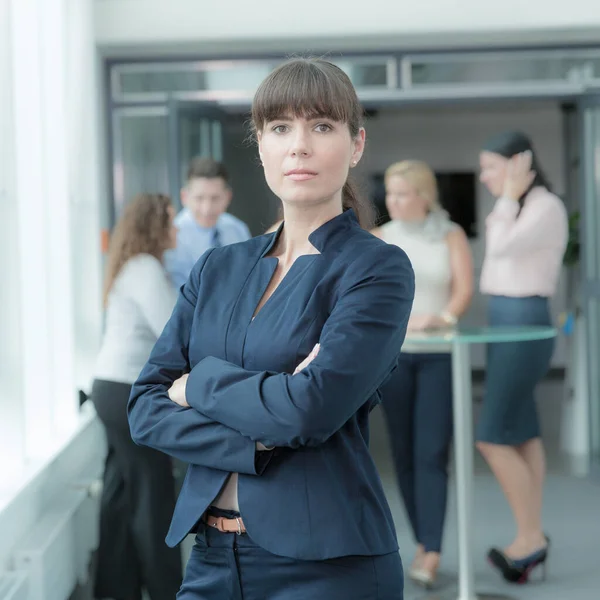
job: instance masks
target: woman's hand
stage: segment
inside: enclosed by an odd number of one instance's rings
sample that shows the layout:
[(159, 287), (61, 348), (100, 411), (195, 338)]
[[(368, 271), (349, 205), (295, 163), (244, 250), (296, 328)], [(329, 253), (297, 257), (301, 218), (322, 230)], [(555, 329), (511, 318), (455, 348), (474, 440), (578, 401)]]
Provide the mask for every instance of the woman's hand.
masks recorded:
[(187, 402), (185, 393), (187, 380), (189, 376), (189, 373), (186, 373), (176, 380), (174, 381), (172, 385), (168, 391), (169, 398), (174, 402), (180, 406), (186, 408), (190, 406)]
[(314, 347), (311, 352), (296, 368), (293, 374), (294, 376), (300, 372), (305, 368), (315, 359), (319, 352), (320, 348), (320, 344), (318, 342)]
[(410, 332), (422, 331), (440, 329), (449, 327), (449, 324), (444, 319), (437, 315), (433, 314), (424, 314), (420, 315), (415, 315), (410, 317), (407, 329)]
[(525, 152), (518, 154), (509, 159), (504, 184), (503, 197), (518, 201), (529, 188), (535, 179), (536, 173), (531, 170), (532, 160), (532, 154), (529, 150)]

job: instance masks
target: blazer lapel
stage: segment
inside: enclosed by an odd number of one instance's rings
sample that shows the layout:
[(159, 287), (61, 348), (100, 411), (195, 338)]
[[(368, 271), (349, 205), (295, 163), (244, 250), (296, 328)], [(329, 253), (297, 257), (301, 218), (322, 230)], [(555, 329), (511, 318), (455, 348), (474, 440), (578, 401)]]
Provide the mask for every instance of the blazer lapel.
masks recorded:
[(243, 367), (243, 353), (247, 332), (255, 311), (269, 284), (278, 263), (276, 258), (264, 256), (274, 244), (277, 234), (273, 234), (272, 239), (268, 239), (265, 245), (254, 258), (254, 264), (241, 288), (237, 301), (231, 315), (226, 335), (226, 360)]

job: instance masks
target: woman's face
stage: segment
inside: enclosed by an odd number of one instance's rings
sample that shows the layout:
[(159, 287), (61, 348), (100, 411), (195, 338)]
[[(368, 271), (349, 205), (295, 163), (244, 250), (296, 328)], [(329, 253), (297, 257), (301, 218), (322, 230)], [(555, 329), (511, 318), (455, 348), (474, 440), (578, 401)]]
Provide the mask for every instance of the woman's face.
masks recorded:
[(169, 218), (169, 222), (168, 237), (166, 249), (174, 249), (177, 245), (177, 229), (174, 223), (175, 213), (173, 206), (169, 205), (167, 208)]
[(421, 220), (425, 218), (429, 207), (427, 201), (419, 195), (415, 187), (408, 182), (405, 178), (399, 175), (392, 175), (386, 179), (386, 205), (390, 218), (394, 220), (410, 221)]
[(480, 180), (487, 188), (492, 195), (497, 198), (501, 196), (503, 192), (508, 162), (508, 159), (498, 154), (486, 151), (480, 152)]
[(347, 179), (349, 168), (357, 163), (362, 156), (365, 140), (365, 131), (361, 128), (358, 135), (353, 139), (347, 124), (324, 118), (305, 119), (298, 117), (289, 117), (266, 123), (258, 135), (259, 151), (267, 182), (272, 191), (287, 205), (304, 206), (312, 206), (335, 201), (341, 202), (341, 191)]

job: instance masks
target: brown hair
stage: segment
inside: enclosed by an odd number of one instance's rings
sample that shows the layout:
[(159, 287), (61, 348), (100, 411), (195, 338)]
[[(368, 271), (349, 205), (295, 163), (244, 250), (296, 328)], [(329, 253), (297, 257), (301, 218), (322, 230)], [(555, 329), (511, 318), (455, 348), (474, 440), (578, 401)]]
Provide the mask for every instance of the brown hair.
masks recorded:
[(209, 157), (194, 157), (190, 163), (187, 175), (187, 181), (197, 178), (206, 178), (208, 179), (221, 178), (227, 186), (229, 183), (228, 172), (223, 164)]
[(386, 184), (391, 177), (396, 176), (402, 177), (410, 185), (414, 188), (418, 196), (427, 201), (429, 211), (437, 211), (442, 210), (438, 197), (438, 188), (435, 174), (428, 164), (422, 161), (414, 160), (406, 160), (393, 164), (386, 169), (384, 177)]
[[(254, 97), (251, 116), (254, 132), (260, 131), (266, 123), (288, 115), (310, 119), (322, 117), (347, 124), (352, 138), (357, 136), (362, 125), (364, 111), (349, 77), (337, 66), (325, 60), (316, 58), (296, 58), (283, 63), (268, 75), (259, 87)], [(373, 225), (374, 213), (372, 204), (361, 196), (355, 183), (349, 177), (342, 189), (343, 210), (353, 208), (362, 227), (368, 229)]]
[(135, 197), (125, 208), (112, 233), (109, 245), (105, 274), (103, 296), (104, 306), (107, 305), (109, 293), (119, 273), (127, 261), (138, 254), (145, 253), (153, 256), (162, 262), (163, 253), (167, 249), (171, 224), (171, 220), (168, 209), (171, 204), (170, 198), (162, 194), (142, 194)]

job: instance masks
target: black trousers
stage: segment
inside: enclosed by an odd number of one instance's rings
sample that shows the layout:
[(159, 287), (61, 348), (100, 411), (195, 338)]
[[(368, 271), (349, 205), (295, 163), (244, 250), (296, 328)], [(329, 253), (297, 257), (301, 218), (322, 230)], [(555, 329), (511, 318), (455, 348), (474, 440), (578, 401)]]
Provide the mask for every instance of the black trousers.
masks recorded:
[(164, 541), (175, 506), (175, 486), (170, 457), (148, 448), (138, 446), (131, 440), (126, 411), (131, 385), (95, 379), (91, 396), (99, 417), (105, 428), (108, 445), (100, 517), (100, 537), (94, 594), (96, 598), (113, 598), (117, 600), (140, 600), (143, 587), (147, 590), (152, 600), (173, 600), (182, 582), (182, 567), (180, 550), (168, 548)]
[(416, 542), (425, 546), (425, 551), (437, 552), (441, 551), (447, 499), (449, 452), (453, 428), (452, 403), (452, 374), (451, 357), (449, 353), (402, 353), (396, 370), (382, 389), (382, 405), (386, 418), (398, 482)]

